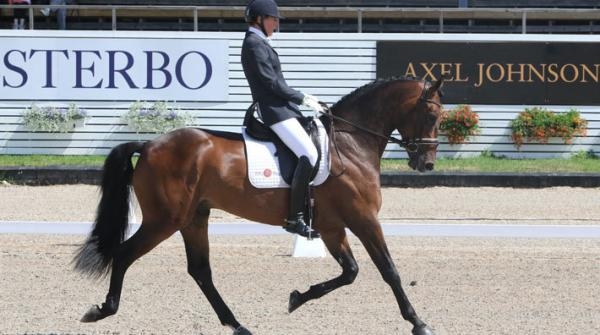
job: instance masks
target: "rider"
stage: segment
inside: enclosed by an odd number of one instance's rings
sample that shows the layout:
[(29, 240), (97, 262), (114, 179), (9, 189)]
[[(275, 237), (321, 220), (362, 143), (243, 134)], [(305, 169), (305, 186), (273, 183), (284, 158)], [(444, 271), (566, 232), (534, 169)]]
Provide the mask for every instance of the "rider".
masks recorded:
[(298, 163), (294, 172), (290, 190), (290, 201), (288, 217), (285, 221), (284, 229), (289, 232), (298, 234), (305, 237), (319, 237), (318, 233), (307, 226), (303, 218), (306, 195), (311, 174), (317, 162), (318, 153), (316, 148), (298, 120), (302, 115), (297, 105), (302, 104), (320, 112), (324, 111), (317, 98), (293, 89), (288, 86), (283, 76), (278, 55), (269, 43), (273, 33), (278, 27), (281, 17), (277, 4), (272, 0), (251, 0), (245, 11), (245, 19), (249, 26), (242, 45), (241, 58), (243, 69), (251, 90), (253, 100), (258, 102), (259, 113), (264, 123), (271, 128), (281, 140), (298, 158)]

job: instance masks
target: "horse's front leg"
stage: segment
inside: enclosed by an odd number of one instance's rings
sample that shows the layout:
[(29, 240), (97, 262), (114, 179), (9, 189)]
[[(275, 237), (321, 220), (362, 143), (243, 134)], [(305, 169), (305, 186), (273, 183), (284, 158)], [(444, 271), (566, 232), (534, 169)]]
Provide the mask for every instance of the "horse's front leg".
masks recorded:
[(331, 280), (311, 286), (308, 291), (301, 293), (296, 290), (291, 293), (289, 302), (288, 311), (291, 313), (307, 301), (319, 298), (328, 293), (342, 286), (351, 284), (355, 279), (358, 273), (358, 266), (348, 243), (345, 231), (343, 228), (334, 232), (325, 231), (321, 231), (323, 241), (331, 254), (342, 267), (342, 271), (341, 275)]
[(408, 321), (413, 325), (412, 333), (415, 335), (434, 335), (433, 330), (424, 323), (417, 315), (402, 287), (400, 277), (391, 257), (384, 239), (382, 229), (378, 221), (375, 219), (369, 224), (365, 224), (361, 225), (352, 231), (361, 241), (380, 272), (385, 282), (391, 287), (401, 311), (403, 318)]

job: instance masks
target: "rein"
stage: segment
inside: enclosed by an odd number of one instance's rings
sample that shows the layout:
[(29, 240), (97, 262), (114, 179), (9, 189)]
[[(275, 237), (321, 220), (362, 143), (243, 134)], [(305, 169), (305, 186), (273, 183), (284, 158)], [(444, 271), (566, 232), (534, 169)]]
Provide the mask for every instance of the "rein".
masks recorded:
[[(439, 145), (439, 141), (437, 138), (399, 139), (390, 135), (391, 136), (386, 136), (357, 124), (338, 116), (334, 115), (329, 107), (326, 103), (320, 102), (321, 105), (325, 111), (319, 111), (322, 115), (333, 120), (341, 121), (357, 129), (383, 139), (389, 142), (393, 142), (406, 150), (410, 153), (414, 153), (418, 151), (420, 145)], [(342, 169), (339, 174), (331, 176), (337, 177), (343, 175), (346, 169), (341, 157), (337, 143), (335, 140), (335, 135), (336, 131), (334, 128), (333, 122), (331, 122), (331, 139), (337, 155), (342, 165)], [(430, 103), (442, 108), (441, 104), (431, 99), (427, 98), (427, 93), (430, 88), (425, 86), (418, 100), (421, 103)]]
[(323, 105), (326, 111), (321, 113), (329, 118), (339, 121), (343, 122), (353, 127), (362, 131), (386, 140), (397, 144), (405, 149), (410, 152), (417, 152), (419, 144), (434, 144), (438, 143), (438, 140), (433, 138), (422, 138), (418, 140), (403, 139), (399, 139), (390, 135), (389, 137), (366, 128), (362, 126), (347, 120), (338, 116), (332, 114), (328, 106)]
[[(375, 136), (397, 144), (405, 149), (410, 153), (418, 152), (419, 145), (426, 144), (431, 144), (438, 145), (439, 143), (438, 138), (421, 138), (417, 140), (413, 139), (398, 139), (392, 136), (386, 136), (354, 123), (338, 116), (332, 114), (331, 109), (326, 104), (321, 102), (321, 104), (324, 108), (324, 112), (319, 112), (330, 119), (343, 122), (365, 132)], [(341, 171), (337, 174), (332, 174), (333, 177), (338, 177), (345, 173), (346, 168), (340, 153), (337, 142), (335, 139), (335, 133), (337, 132), (334, 128), (333, 122), (331, 122), (331, 140), (335, 149), (335, 151), (342, 165)], [(433, 103), (439, 105), (436, 101), (430, 101)], [(422, 100), (426, 102), (430, 102), (426, 100)]]
[[(419, 145), (439, 144), (439, 140), (436, 138), (415, 138), (399, 139), (390, 135), (391, 136), (386, 136), (340, 117), (332, 114), (331, 109), (324, 103), (320, 103), (324, 108), (324, 112), (320, 112), (326, 117), (343, 122), (355, 128), (367, 133), (394, 143), (405, 149), (409, 152), (413, 153), (418, 150)], [(427, 90), (424, 90), (422, 96), (418, 100), (421, 102), (434, 104), (441, 108), (442, 107), (440, 103), (424, 97)], [(334, 132), (332, 125), (332, 133)]]

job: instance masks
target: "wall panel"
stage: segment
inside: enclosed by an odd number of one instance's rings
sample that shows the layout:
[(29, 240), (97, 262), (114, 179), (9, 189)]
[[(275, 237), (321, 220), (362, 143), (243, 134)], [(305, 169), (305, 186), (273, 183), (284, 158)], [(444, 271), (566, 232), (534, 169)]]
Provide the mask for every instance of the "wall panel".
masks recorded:
[[(573, 41), (600, 42), (600, 37), (590, 36), (523, 35), (441, 34), (339, 34), (279, 33), (272, 43), (280, 55), (285, 75), (290, 85), (304, 92), (316, 95), (329, 104), (333, 104), (345, 95), (375, 79), (376, 40), (445, 41), (522, 41)], [(0, 89), (0, 154), (62, 154), (69, 155), (106, 154), (114, 146), (125, 141), (153, 139), (157, 134), (137, 134), (126, 126), (122, 118), (133, 101), (82, 101), (74, 97), (68, 101), (35, 101), (13, 100)], [(0, 31), (0, 43), (14, 37), (33, 38), (61, 38), (111, 35), (115, 38), (148, 37), (170, 39), (195, 37), (201, 39), (223, 39), (229, 41), (228, 61), (229, 98), (225, 101), (208, 102), (197, 100), (192, 96), (185, 100), (170, 103), (194, 116), (194, 126), (226, 131), (239, 132), (245, 110), (252, 100), (245, 80), (239, 58), (243, 33), (111, 32), (55, 31)], [(564, 144), (556, 139), (547, 144), (526, 144), (518, 150), (511, 142), (509, 128), (510, 122), (523, 108), (535, 106), (513, 105), (471, 105), (480, 115), (481, 134), (464, 145), (448, 145), (442, 136), (438, 155), (449, 157), (474, 156), (486, 151), (510, 157), (529, 157), (533, 158), (566, 157), (578, 151), (589, 151), (600, 152), (600, 106), (582, 106), (576, 107), (588, 121), (588, 137), (574, 139), (572, 144)], [(22, 126), (21, 114), (30, 104), (64, 106), (72, 101), (88, 111), (89, 117), (84, 127), (76, 128), (71, 134), (32, 133)], [(405, 158), (405, 154), (396, 144), (389, 144), (384, 156), (390, 158)], [(558, 113), (568, 110), (572, 106), (544, 106)], [(310, 110), (302, 109), (309, 115)], [(449, 109), (455, 105), (445, 105)]]

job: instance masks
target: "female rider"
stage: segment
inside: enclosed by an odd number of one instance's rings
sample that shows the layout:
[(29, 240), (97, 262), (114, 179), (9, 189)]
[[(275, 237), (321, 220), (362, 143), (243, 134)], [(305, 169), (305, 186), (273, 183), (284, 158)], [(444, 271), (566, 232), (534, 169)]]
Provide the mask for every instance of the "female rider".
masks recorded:
[(285, 221), (284, 229), (289, 232), (298, 234), (305, 237), (319, 237), (318, 233), (307, 226), (303, 218), (306, 195), (311, 173), (317, 162), (318, 156), (317, 150), (298, 120), (302, 115), (297, 105), (302, 104), (319, 111), (323, 110), (317, 98), (293, 89), (288, 86), (282, 74), (280, 61), (276, 52), (269, 44), (269, 38), (278, 27), (280, 16), (277, 4), (272, 0), (253, 0), (248, 5), (245, 12), (245, 19), (249, 26), (242, 45), (241, 60), (245, 75), (250, 87), (252, 95), (254, 101), (258, 102), (259, 112), (263, 122), (272, 129), (282, 141), (298, 158), (298, 163), (294, 172), (290, 190), (290, 201), (288, 217)]

